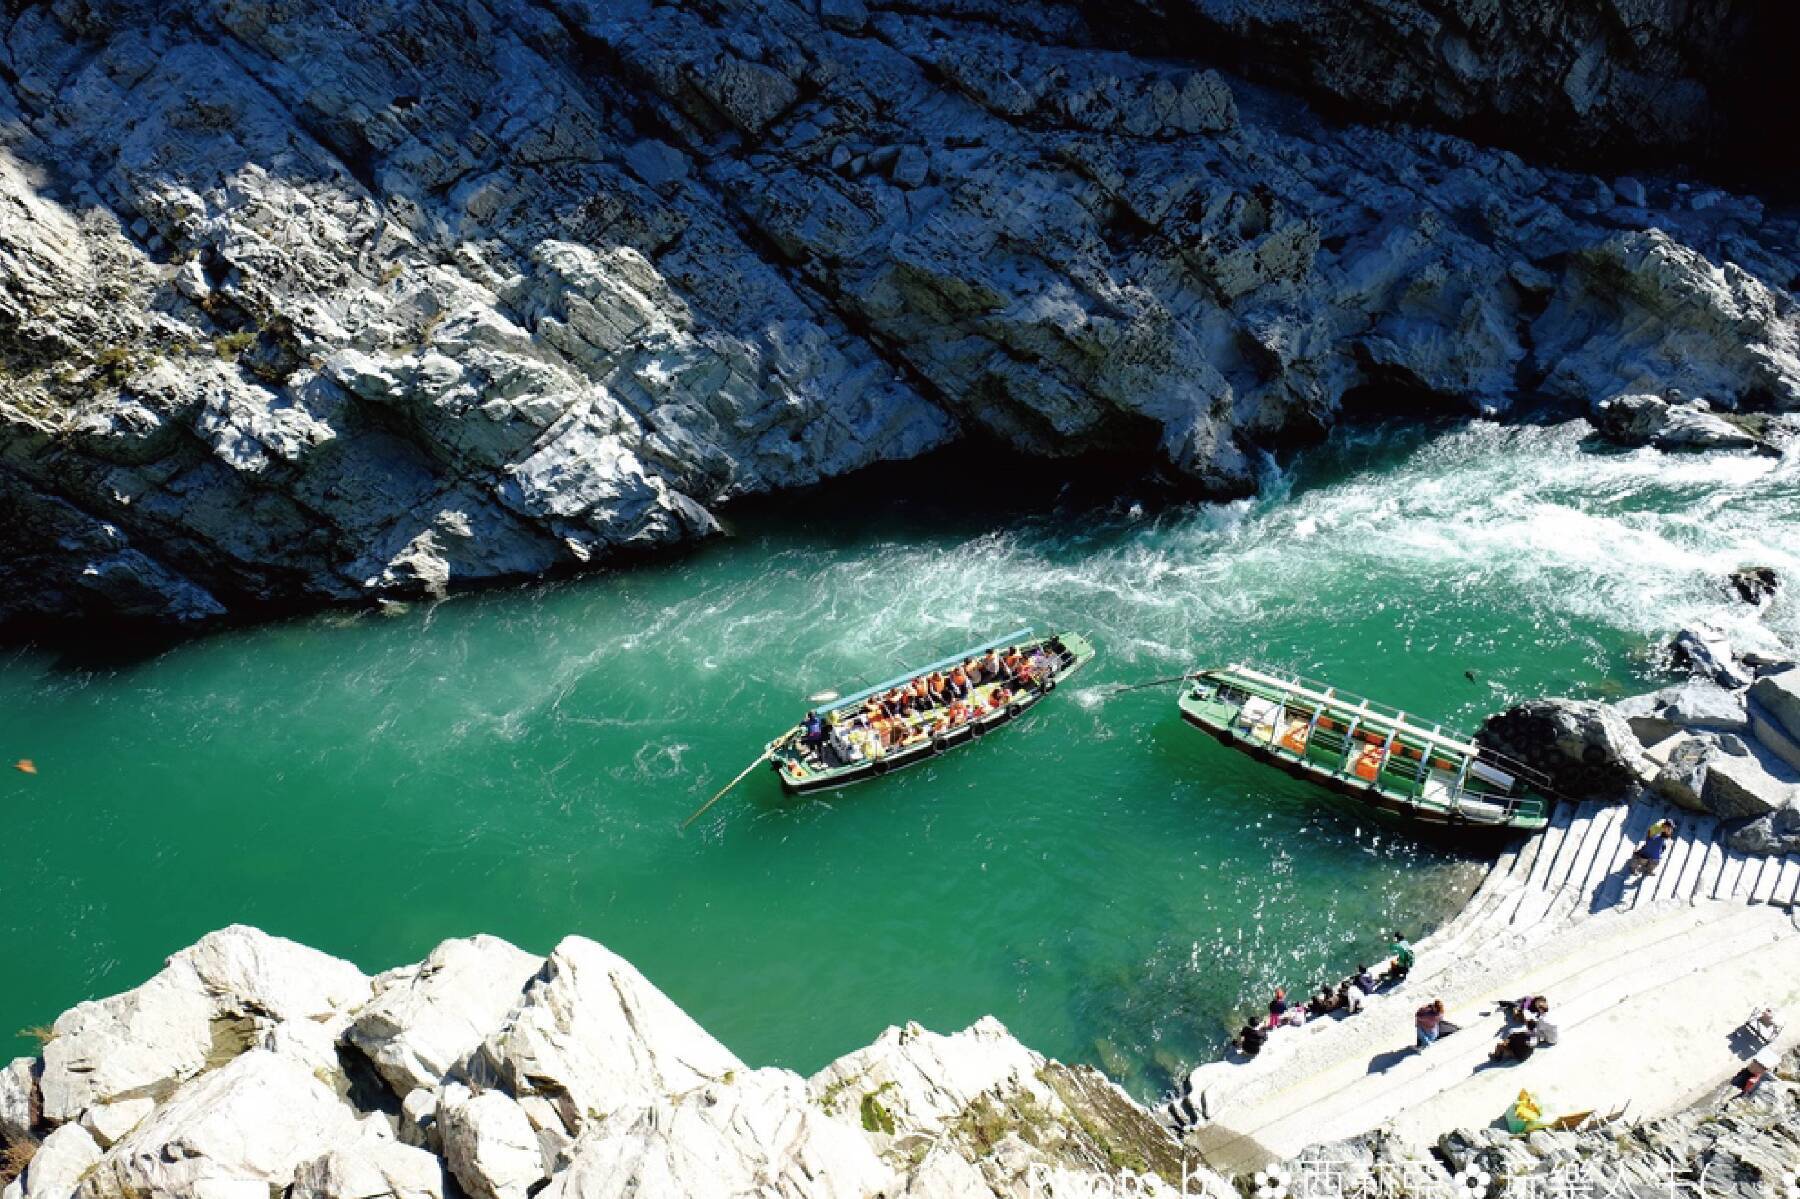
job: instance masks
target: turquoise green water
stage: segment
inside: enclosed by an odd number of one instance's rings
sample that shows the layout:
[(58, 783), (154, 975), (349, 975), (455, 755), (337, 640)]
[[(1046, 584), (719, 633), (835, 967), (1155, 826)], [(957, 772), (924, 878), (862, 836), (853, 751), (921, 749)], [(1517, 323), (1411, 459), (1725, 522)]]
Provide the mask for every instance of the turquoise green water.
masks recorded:
[[(1396, 923), (1416, 934), (1448, 912), (1473, 879), (1473, 865), (1375, 829), (1311, 791), (1183, 728), (1167, 688), (1107, 696), (1107, 686), (1243, 655), (1291, 665), (1420, 711), (1467, 722), (1527, 693), (1621, 693), (1654, 681), (1647, 645), (1680, 621), (1709, 615), (1749, 643), (1770, 634), (1719, 596), (1715, 576), (1753, 560), (1799, 575), (1795, 461), (1583, 454), (1578, 429), (1477, 426), (1428, 434), (1364, 434), (1312, 452), (1256, 502), (1159, 507), (1044, 489), (1018, 511), (986, 511), (962, 498), (953, 461), (909, 478), (943, 481), (946, 499), (881, 510), (856, 486), (743, 511), (737, 536), (674, 561), (561, 585), (472, 596), (392, 617), (333, 615), (208, 638), (126, 666), (85, 670), (29, 649), (0, 658), (0, 757), (33, 757), (41, 773), (0, 777), (8, 833), (0, 905), (10, 962), (0, 993), (0, 1029), (45, 1022), (76, 1000), (132, 986), (209, 928), (247, 921), (379, 968), (418, 959), (443, 937), (490, 930), (540, 952), (576, 932), (617, 948), (749, 1062), (812, 1070), (907, 1018), (948, 1031), (991, 1011), (1043, 1052), (1105, 1066), (1145, 1096), (1217, 1042), (1231, 1013), (1279, 981), (1302, 986), (1354, 965)], [(852, 685), (1026, 622), (1087, 631), (1101, 652), (1088, 673), (1013, 728), (925, 767), (824, 799), (784, 801), (761, 770), (684, 835), (678, 822), (799, 714), (810, 691)], [(1791, 636), (1791, 607), (1769, 618)]]

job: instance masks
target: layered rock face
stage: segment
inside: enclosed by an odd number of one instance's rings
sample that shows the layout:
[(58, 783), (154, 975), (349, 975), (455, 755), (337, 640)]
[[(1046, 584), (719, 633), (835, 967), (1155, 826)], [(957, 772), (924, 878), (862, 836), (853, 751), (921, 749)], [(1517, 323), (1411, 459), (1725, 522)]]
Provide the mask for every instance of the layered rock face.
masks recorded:
[(1370, 396), (1409, 411), (1497, 410), (1536, 390), (1574, 404), (1677, 391), (1721, 409), (1800, 409), (1799, 223), (1747, 196), (1550, 171), (1439, 133), (1327, 126), (1298, 103), (1190, 63), (1103, 49), (1108, 26), (1056, 5), (760, 0), (672, 5), (546, 0), (422, 7), (367, 0), (193, 0), (158, 6), (118, 1), (9, 8), (0, 32), (0, 623), (95, 613), (177, 624), (575, 568), (618, 552), (708, 533), (732, 496), (804, 484), (978, 434), (1038, 456), (1117, 450), (1215, 496), (1246, 493), (1267, 450), (1315, 436)]
[(138, 989), (65, 1012), (38, 1060), (21, 1059), (0, 1073), (0, 1140), (30, 1162), (6, 1188), (5, 1199), (123, 1199), (145, 1195), (287, 1195), (289, 1199), (447, 1199), (745, 1196), (821, 1197), (940, 1196), (962, 1199), (1048, 1194), (1227, 1195), (1226, 1183), (1189, 1161), (1152, 1117), (1096, 1072), (1050, 1062), (1021, 1045), (991, 1018), (951, 1037), (900, 1027), (808, 1080), (783, 1070), (748, 1068), (624, 961), (591, 941), (570, 937), (541, 959), (490, 936), (444, 942), (425, 962), (368, 978), (348, 963), (247, 927), (210, 934)]
[[(1591, 161), (1594, 154), (1677, 150), (1686, 158), (1713, 158), (1741, 148), (1732, 141), (1736, 124), (1775, 109), (1782, 68), (1772, 46), (1790, 42), (1796, 25), (1783, 6), (1742, 5), (1726, 0), (1687, 0), (1681, 3), (1621, 3), (1616, 0), (1516, 0), (1506, 3), (1452, 0), (1136, 0), (1147, 28), (1169, 37), (1182, 50), (1218, 54), (1223, 39), (1234, 58), (1270, 76), (1409, 120), (1433, 119), (1503, 140)], [(1783, 170), (1759, 155), (1757, 166)]]

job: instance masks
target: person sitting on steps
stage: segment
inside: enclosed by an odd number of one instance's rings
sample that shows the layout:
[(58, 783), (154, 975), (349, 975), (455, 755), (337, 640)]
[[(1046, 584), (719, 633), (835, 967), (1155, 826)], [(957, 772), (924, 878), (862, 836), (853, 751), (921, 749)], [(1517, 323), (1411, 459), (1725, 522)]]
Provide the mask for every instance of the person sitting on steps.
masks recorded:
[(1416, 1047), (1420, 1049), (1426, 1048), (1436, 1041), (1441, 1034), (1445, 1007), (1441, 1000), (1435, 999), (1417, 1010), (1415, 1014)]

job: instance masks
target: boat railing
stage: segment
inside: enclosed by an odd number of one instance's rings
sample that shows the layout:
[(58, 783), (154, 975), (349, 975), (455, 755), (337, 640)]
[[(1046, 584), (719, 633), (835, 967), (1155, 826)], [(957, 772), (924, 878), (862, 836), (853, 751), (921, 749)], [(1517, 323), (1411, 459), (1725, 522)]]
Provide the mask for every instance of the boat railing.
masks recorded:
[[(1559, 798), (1547, 773), (1472, 740), (1446, 733), (1441, 723), (1433, 721), (1427, 727), (1419, 716), (1285, 668), (1240, 662), (1229, 669), (1249, 677), (1258, 677), (1300, 693), (1295, 697), (1315, 707), (1313, 726), (1308, 733), (1316, 732), (1317, 721), (1327, 705), (1352, 715), (1356, 722), (1369, 715), (1417, 737), (1455, 752), (1462, 762), (1449, 796), (1452, 811), (1460, 808), (1465, 798), (1501, 808), (1509, 818), (1528, 808), (1542, 808), (1542, 802), (1519, 793), (1498, 794), (1469, 790), (1468, 783), (1471, 766), (1477, 761), (1493, 765), (1547, 799)], [(1422, 794), (1430, 773), (1423, 760), (1411, 771), (1390, 756), (1394, 737), (1390, 737), (1377, 769), (1410, 776), (1415, 795)], [(1280, 737), (1278, 720), (1272, 722), (1267, 746), (1273, 748)], [(1349, 735), (1345, 736), (1345, 769), (1349, 769)]]

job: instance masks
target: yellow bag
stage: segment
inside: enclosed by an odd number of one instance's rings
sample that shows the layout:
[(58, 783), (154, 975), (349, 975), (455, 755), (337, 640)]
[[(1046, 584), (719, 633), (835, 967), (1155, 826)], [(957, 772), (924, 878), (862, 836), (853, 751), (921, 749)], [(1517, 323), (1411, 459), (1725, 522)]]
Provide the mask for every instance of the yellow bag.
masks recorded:
[(1543, 1113), (1539, 1103), (1529, 1091), (1521, 1090), (1517, 1098), (1506, 1116), (1508, 1130), (1516, 1134), (1525, 1133), (1544, 1126)]

